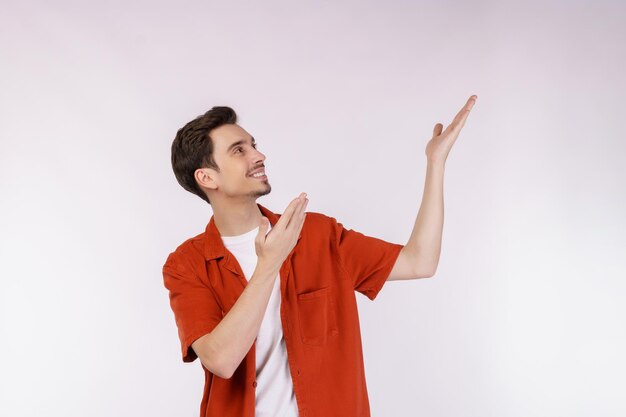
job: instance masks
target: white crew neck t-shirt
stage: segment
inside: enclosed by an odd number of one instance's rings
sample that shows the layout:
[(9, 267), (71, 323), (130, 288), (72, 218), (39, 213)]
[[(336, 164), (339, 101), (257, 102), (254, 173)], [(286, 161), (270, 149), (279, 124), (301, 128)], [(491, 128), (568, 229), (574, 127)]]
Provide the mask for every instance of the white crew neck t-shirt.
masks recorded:
[[(295, 417), (299, 416), (290, 373), (280, 317), (280, 277), (276, 276), (274, 286), (256, 340), (256, 377), (257, 383), (256, 392), (255, 417)], [(255, 240), (259, 229), (258, 227), (248, 232), (235, 236), (221, 236), (224, 245), (236, 258), (247, 280), (251, 278), (256, 266), (258, 259), (255, 248)], [(272, 227), (268, 225), (268, 234)]]

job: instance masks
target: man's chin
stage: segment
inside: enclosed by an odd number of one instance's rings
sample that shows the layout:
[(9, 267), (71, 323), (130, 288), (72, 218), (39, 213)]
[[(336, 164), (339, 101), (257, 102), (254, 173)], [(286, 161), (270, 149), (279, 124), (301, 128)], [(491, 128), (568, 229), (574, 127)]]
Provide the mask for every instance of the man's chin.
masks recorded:
[(256, 197), (260, 197), (269, 194), (271, 191), (271, 187), (268, 182), (267, 185), (264, 190), (261, 190), (254, 192), (254, 196)]

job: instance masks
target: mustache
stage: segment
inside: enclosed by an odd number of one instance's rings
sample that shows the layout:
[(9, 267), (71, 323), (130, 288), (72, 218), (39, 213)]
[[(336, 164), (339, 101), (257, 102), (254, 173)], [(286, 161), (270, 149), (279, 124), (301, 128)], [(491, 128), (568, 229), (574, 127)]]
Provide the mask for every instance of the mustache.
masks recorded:
[(254, 168), (250, 171), (249, 170), (249, 174), (250, 174), (256, 170), (260, 168), (265, 168), (265, 165), (260, 165)]

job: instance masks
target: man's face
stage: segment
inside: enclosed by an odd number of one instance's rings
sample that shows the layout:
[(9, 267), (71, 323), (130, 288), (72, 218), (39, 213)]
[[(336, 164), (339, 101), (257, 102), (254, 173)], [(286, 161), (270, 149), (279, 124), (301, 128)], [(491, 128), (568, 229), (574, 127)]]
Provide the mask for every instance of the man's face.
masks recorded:
[[(227, 124), (214, 129), (210, 133), (214, 146), (214, 160), (221, 171), (210, 169), (209, 171), (213, 180), (210, 190), (215, 191), (222, 197), (229, 198), (251, 197), (255, 199), (268, 193), (272, 190), (265, 172), (265, 155), (258, 151), (254, 138), (242, 128), (236, 124)], [(259, 172), (264, 175), (258, 176)], [(255, 172), (257, 176), (252, 176)]]

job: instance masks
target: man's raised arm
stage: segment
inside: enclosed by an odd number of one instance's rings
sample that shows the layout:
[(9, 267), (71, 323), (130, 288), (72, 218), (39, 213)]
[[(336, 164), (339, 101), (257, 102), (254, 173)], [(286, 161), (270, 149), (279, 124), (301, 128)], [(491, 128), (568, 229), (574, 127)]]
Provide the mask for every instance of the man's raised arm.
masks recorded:
[(436, 124), (433, 131), (433, 136), (426, 146), (427, 166), (424, 191), (421, 203), (410, 238), (400, 254), (387, 280), (398, 280), (431, 277), (435, 274), (438, 265), (441, 249), (444, 214), (443, 185), (446, 159), (462, 128), (478, 96), (472, 95), (450, 124), (442, 132), (443, 126), (440, 122)]

